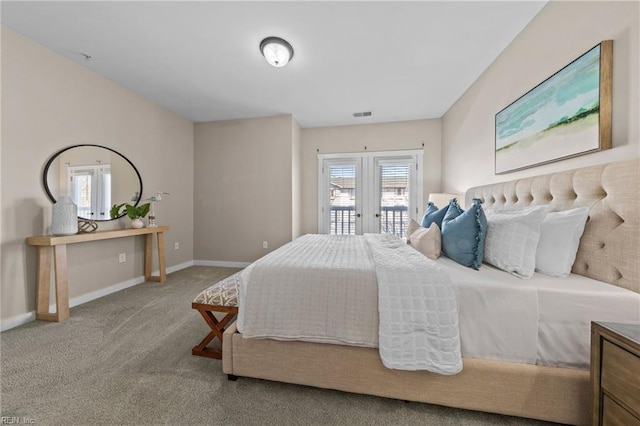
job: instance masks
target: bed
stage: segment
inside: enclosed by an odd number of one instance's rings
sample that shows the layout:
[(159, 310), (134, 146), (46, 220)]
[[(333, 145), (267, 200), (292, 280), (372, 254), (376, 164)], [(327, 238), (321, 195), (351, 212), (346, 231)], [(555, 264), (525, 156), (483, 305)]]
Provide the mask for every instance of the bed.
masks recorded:
[[(588, 358), (562, 361), (562, 355), (580, 349), (576, 346), (564, 347), (540, 334), (536, 346), (513, 355), (511, 360), (492, 359), (491, 348), (483, 347), (480, 340), (471, 350), (464, 345), (479, 334), (462, 328), (461, 337), (464, 368), (459, 374), (444, 375), (423, 371), (402, 371), (383, 367), (378, 349), (365, 345), (353, 346), (317, 342), (246, 338), (233, 325), (225, 332), (223, 348), (223, 371), (229, 375), (251, 377), (380, 396), (572, 424), (587, 424), (589, 417), (589, 381)], [(531, 279), (523, 286), (560, 307), (573, 300), (571, 282), (576, 281), (587, 287), (580, 297), (587, 297), (581, 302), (603, 307), (614, 306), (621, 293), (640, 293), (640, 221), (638, 197), (640, 190), (640, 159), (635, 159), (468, 189), (466, 194), (467, 206), (473, 198), (483, 198), (485, 209), (549, 204), (560, 210), (581, 207), (589, 207), (589, 218), (582, 237), (571, 275), (568, 279)], [(475, 295), (479, 297), (495, 291), (492, 274), (502, 274), (483, 264), (481, 275), (474, 275), (472, 282), (486, 280), (487, 291)], [(578, 308), (568, 308), (541, 315), (541, 330), (544, 322), (563, 322), (559, 315), (580, 316), (582, 311)], [(473, 323), (473, 317), (465, 318), (464, 298), (472, 299), (474, 288), (463, 297), (457, 287), (460, 322)], [(589, 318), (585, 317), (569, 332), (581, 336), (582, 346), (588, 337)], [(458, 282), (464, 282), (467, 272), (448, 264), (447, 259), (442, 259), (442, 267), (450, 269)], [(593, 319), (615, 319), (616, 308), (612, 308)]]

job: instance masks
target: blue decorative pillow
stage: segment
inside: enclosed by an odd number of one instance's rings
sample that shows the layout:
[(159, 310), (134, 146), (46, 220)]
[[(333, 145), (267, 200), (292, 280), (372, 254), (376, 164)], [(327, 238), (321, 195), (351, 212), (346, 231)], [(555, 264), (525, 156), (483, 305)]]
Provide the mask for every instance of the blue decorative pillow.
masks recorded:
[(467, 211), (463, 211), (454, 199), (451, 203), (442, 222), (442, 250), (445, 255), (460, 264), (478, 270), (483, 260), (484, 248), (484, 243), (487, 230), (487, 220), (481, 205), (482, 201), (479, 199), (474, 199), (473, 204)]
[(428, 202), (428, 204), (421, 222), (421, 226), (425, 228), (429, 228), (432, 223), (436, 223), (441, 230), (442, 227), (442, 222), (447, 212), (449, 205), (447, 205), (440, 209), (432, 202)]

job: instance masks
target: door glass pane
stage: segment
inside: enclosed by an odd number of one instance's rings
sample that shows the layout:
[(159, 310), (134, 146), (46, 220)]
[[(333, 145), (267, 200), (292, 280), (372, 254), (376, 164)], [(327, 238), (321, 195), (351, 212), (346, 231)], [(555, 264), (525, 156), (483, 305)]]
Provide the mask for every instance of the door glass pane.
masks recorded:
[(400, 237), (405, 237), (409, 219), (408, 215), (409, 207), (409, 187), (411, 166), (411, 162), (382, 162), (378, 164), (378, 174), (380, 193), (379, 195), (380, 199), (380, 233), (394, 234)]
[(330, 224), (329, 232), (332, 234), (343, 234), (352, 235), (356, 234), (356, 225), (355, 221), (356, 207), (356, 179), (357, 165), (328, 165), (329, 176)]
[(82, 174), (78, 173), (73, 175), (72, 180), (72, 197), (74, 202), (77, 206), (79, 216), (88, 218), (93, 217), (92, 200), (92, 174)]
[(103, 170), (101, 172), (102, 182), (98, 196), (101, 197), (99, 205), (99, 219), (109, 219), (109, 210), (111, 206), (111, 174), (109, 169)]

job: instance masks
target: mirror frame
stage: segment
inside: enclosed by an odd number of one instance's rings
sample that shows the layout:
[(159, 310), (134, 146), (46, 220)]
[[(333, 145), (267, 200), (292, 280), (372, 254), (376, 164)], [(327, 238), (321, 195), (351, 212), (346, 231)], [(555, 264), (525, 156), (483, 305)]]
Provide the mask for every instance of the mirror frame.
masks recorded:
[[(141, 202), (143, 191), (143, 182), (140, 173), (133, 163), (126, 157), (122, 154), (115, 150), (101, 145), (91, 144), (77, 144), (62, 149), (54, 153), (47, 162), (44, 168), (42, 176), (42, 180), (46, 194), (49, 199), (52, 203), (56, 203), (57, 201), (50, 190), (47, 179), (47, 175), (50, 167), (57, 157), (64, 152), (77, 147), (96, 147), (105, 149), (118, 155), (124, 159), (134, 170), (138, 179), (140, 186), (139, 196), (133, 205), (136, 206)], [(118, 219), (124, 216), (127, 212), (125, 211), (115, 218), (105, 219), (92, 219), (90, 220), (105, 222)], [(88, 220), (85, 217), (80, 219)]]

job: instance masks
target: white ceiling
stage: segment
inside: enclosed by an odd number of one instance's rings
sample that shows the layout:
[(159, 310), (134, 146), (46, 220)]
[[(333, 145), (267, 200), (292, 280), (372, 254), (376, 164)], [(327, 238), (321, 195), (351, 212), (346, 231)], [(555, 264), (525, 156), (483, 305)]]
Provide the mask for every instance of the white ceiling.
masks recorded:
[[(195, 122), (292, 114), (302, 127), (312, 127), (441, 117), (539, 11), (546, 1), (394, 2), (53, 2), (1, 1), (2, 24)], [(278, 36), (290, 41), (295, 51), (293, 60), (283, 69), (269, 66), (259, 52), (259, 41), (268, 36)], [(372, 117), (354, 118), (352, 113), (372, 110)], [(93, 60), (86, 62), (80, 52), (91, 55)]]

